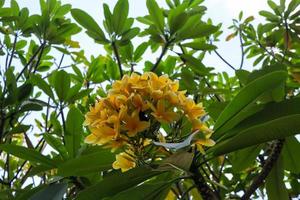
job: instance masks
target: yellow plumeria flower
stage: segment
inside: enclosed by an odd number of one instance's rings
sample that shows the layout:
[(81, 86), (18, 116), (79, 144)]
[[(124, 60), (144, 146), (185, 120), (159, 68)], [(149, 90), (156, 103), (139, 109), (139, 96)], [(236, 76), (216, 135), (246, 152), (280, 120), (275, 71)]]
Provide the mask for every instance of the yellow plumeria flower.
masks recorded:
[(129, 116), (127, 115), (124, 120), (125, 122), (124, 129), (128, 131), (127, 132), (130, 137), (134, 136), (139, 132), (141, 132), (148, 128), (150, 125), (150, 123), (146, 121), (142, 121), (139, 119), (139, 115), (138, 111), (134, 111), (131, 116)]
[(189, 98), (187, 98), (184, 103), (183, 106), (183, 108), (185, 112), (190, 119), (195, 119), (204, 115), (205, 113), (205, 112), (201, 103), (197, 104), (191, 99)]
[(203, 146), (205, 146), (210, 147), (215, 145), (215, 142), (211, 139), (197, 139), (194, 144), (195, 144), (198, 150), (203, 154), (205, 154), (205, 152), (203, 148)]
[(156, 108), (152, 105), (150, 103), (150, 105), (152, 108), (153, 112), (151, 113), (159, 122), (166, 123), (170, 123), (174, 121), (179, 117), (177, 113), (173, 111), (169, 110), (166, 109), (164, 100), (159, 100)]
[[(90, 107), (90, 111), (86, 114), (86, 118), (84, 124), (89, 127), (91, 134), (84, 139), (86, 143), (102, 145), (106, 148), (110, 148), (113, 151), (122, 148), (126, 150), (130, 149), (134, 152), (131, 154), (122, 153), (117, 155), (112, 167), (125, 171), (135, 167), (135, 158), (134, 153), (139, 156), (141, 151), (149, 142), (154, 143), (153, 138), (158, 138), (160, 142), (168, 143), (167, 139), (159, 132), (160, 124), (163, 123), (172, 124), (185, 115), (188, 121), (192, 123), (192, 127), (191, 131), (198, 131), (203, 133), (204, 137), (196, 141), (194, 144), (199, 150), (203, 152), (202, 146), (209, 146), (215, 143), (209, 138), (212, 133), (208, 127), (203, 123), (199, 119), (205, 115), (205, 111), (201, 104), (197, 104), (191, 99), (185, 96), (186, 91), (179, 91), (179, 82), (171, 80), (167, 75), (159, 76), (152, 72), (147, 72), (141, 75), (134, 73), (130, 75), (124, 75), (122, 79), (114, 82), (106, 97), (97, 101), (94, 106)], [(150, 128), (151, 133), (146, 130)], [(146, 134), (137, 134), (142, 132)]]
[(112, 164), (114, 165), (112, 165), (114, 169), (121, 169), (122, 172), (125, 172), (129, 170), (130, 169), (134, 168), (136, 165), (136, 164), (133, 157), (127, 153), (126, 152), (122, 152), (122, 153), (116, 155), (116, 161)]
[(94, 128), (90, 128), (92, 133), (85, 138), (85, 142), (91, 144), (97, 144), (102, 145), (107, 143), (114, 139), (117, 135), (116, 131), (112, 128), (108, 126), (102, 126), (100, 127)]

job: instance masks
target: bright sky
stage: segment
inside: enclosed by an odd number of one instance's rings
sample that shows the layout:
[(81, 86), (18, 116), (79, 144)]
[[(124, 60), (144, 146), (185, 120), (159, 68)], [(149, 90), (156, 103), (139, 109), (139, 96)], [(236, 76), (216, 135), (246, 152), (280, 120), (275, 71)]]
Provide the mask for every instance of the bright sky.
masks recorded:
[[(206, 0), (204, 4), (208, 7), (206, 17), (212, 18), (212, 19), (215, 24), (219, 23), (223, 23), (223, 29), (224, 33), (221, 37), (221, 42), (217, 43), (219, 53), (233, 65), (238, 66), (240, 62), (240, 51), (239, 42), (237, 38), (229, 42), (225, 42), (225, 37), (230, 34), (230, 30), (225, 30), (231, 23), (233, 18), (236, 18), (241, 10), (244, 12), (244, 17), (252, 15), (255, 17), (256, 23), (260, 22), (263, 19), (258, 15), (258, 11), (264, 9), (268, 9), (266, 0)], [(102, 4), (107, 3), (112, 8), (118, 0), (61, 0), (63, 4), (70, 3), (75, 8), (79, 8), (89, 13), (102, 27), (103, 15)], [(80, 42), (81, 47), (83, 48), (88, 55), (94, 54), (95, 55), (103, 53), (102, 46), (94, 43), (92, 39), (82, 33), (73, 38)], [(133, 17), (146, 15), (148, 13), (145, 0), (129, 0), (130, 10), (129, 15)], [(229, 71), (232, 75), (232, 71), (214, 54), (213, 54), (206, 57), (205, 64), (216, 68), (217, 71)], [(29, 10), (34, 13), (39, 12), (39, 0), (18, 0), (18, 3), (23, 6), (29, 7)], [(247, 61), (245, 63), (245, 68), (251, 69), (251, 62)], [(157, 0), (161, 7), (165, 5), (165, 0)], [(148, 57), (155, 61), (156, 56), (154, 55), (148, 55)], [(275, 0), (277, 3), (279, 0)]]

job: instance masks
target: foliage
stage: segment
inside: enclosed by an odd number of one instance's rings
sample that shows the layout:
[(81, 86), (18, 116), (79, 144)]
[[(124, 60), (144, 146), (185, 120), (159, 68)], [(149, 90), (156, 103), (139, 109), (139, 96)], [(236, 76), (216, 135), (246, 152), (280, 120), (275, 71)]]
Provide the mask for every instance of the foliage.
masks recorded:
[[(283, 0), (278, 4), (268, 0), (271, 11), (259, 11), (265, 22), (254, 27), (252, 16), (244, 18), (242, 12), (229, 28), (233, 32), (226, 37), (227, 42), (237, 37), (241, 46), (241, 61), (239, 66), (234, 66), (220, 55), (216, 46), (223, 29), (221, 24), (216, 25), (205, 16), (206, 7), (202, 5), (203, 0), (166, 0), (167, 7), (160, 7), (155, 0), (146, 0), (148, 14), (134, 19), (129, 16), (129, 0), (119, 0), (112, 11), (107, 4), (103, 4), (104, 20), (101, 25), (86, 12), (55, 0), (40, 0), (40, 14), (31, 14), (28, 8), (20, 8), (16, 0), (11, 0), (10, 4), (0, 0), (0, 54), (1, 58), (0, 117), (0, 199), (142, 199), (237, 199), (260, 198), (267, 195), (269, 199), (287, 199), (300, 196), (299, 174), (300, 170), (298, 153), (300, 145), (296, 135), (300, 130), (300, 101), (299, 97), (300, 75), (300, 16), (300, 0), (292, 0), (288, 3)], [(104, 54), (87, 57), (77, 41), (71, 39), (82, 30), (105, 50)], [(234, 76), (203, 64), (204, 56), (212, 52), (234, 71)], [(248, 71), (244, 69), (244, 60), (254, 58), (254, 64), (259, 69)], [(148, 55), (159, 52), (156, 61), (150, 61)], [(137, 45), (134, 40), (140, 36), (144, 41)]]

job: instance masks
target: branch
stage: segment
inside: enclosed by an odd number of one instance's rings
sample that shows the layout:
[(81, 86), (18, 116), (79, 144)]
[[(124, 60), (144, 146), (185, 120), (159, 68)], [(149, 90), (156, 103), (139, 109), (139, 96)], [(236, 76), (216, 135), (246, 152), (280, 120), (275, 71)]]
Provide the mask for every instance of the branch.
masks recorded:
[(276, 141), (270, 145), (272, 145), (272, 151), (270, 155), (267, 160), (266, 160), (260, 173), (254, 180), (250, 186), (245, 192), (246, 193), (242, 196), (241, 200), (246, 200), (250, 199), (251, 195), (254, 194), (257, 189), (258, 188), (262, 185), (273, 167), (278, 159), (284, 143), (284, 139), (276, 140)]
[(216, 51), (218, 50), (213, 50), (219, 58), (233, 70), (236, 71), (236, 69), (227, 61)]
[(196, 186), (197, 185), (193, 185), (187, 189), (181, 196), (180, 200), (184, 200), (185, 196), (187, 196), (191, 190), (195, 188)]
[[(43, 54), (45, 47), (45, 45), (42, 45), (42, 47), (38, 57), (38, 59), (34, 68), (33, 72), (34, 74), (37, 70), (39, 63), (40, 65), (41, 58)], [(45, 42), (42, 43), (45, 44)]]
[(241, 61), (239, 69), (242, 69), (244, 62), (244, 53), (245, 55), (244, 50), (244, 46), (242, 38), (242, 34), (241, 27), (239, 27), (239, 36), (241, 51)]
[(190, 172), (192, 173), (192, 178), (194, 181), (197, 188), (199, 192), (203, 198), (204, 199), (215, 200), (219, 199), (217, 196), (207, 184), (204, 178), (199, 171), (197, 166), (196, 165), (196, 160), (194, 156), (194, 158), (190, 168)]
[(285, 33), (285, 47), (283, 52), (283, 56), (281, 62), (281, 64), (284, 62), (286, 54), (287, 54), (289, 47), (289, 30), (288, 26), (287, 19), (284, 19)]
[(15, 36), (12, 50), (9, 62), (7, 66), (6, 65), (7, 69), (6, 67), (7, 70), (11, 65), (15, 51), (17, 40), (17, 38), (18, 36), (16, 32)]
[(28, 62), (24, 67), (19, 74), (16, 79), (16, 83), (25, 71), (27, 68), (32, 62), (41, 50), (46, 44), (47, 43), (43, 43), (37, 50), (33, 55)]
[(161, 61), (163, 57), (167, 51), (168, 50), (169, 42), (166, 42), (165, 45), (164, 45), (161, 53), (155, 64), (153, 66), (150, 71), (152, 72), (156, 72), (155, 71), (159, 65), (159, 64)]
[(118, 50), (116, 46), (115, 42), (112, 42), (113, 51), (117, 60), (118, 65), (120, 74), (120, 78), (124, 77), (123, 76), (123, 73), (122, 66)]

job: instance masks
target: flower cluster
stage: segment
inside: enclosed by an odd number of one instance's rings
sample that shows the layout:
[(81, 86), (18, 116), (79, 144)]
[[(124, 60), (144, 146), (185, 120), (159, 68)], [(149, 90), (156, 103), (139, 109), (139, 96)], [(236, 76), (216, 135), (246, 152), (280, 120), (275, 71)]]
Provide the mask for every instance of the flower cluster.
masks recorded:
[[(148, 72), (140, 76), (134, 73), (130, 76), (126, 75), (120, 80), (113, 83), (106, 98), (100, 98), (86, 115), (85, 125), (89, 126), (91, 134), (86, 137), (85, 142), (92, 144), (104, 145), (114, 150), (122, 148), (125, 150), (116, 156), (116, 160), (113, 164), (113, 168), (125, 171), (136, 166), (135, 146), (138, 144), (145, 145), (145, 141), (153, 138), (153, 132), (158, 132), (159, 125), (163, 123), (172, 124), (184, 116), (192, 123), (192, 131), (199, 130), (206, 133), (206, 138), (196, 141), (196, 145), (202, 150), (201, 145), (212, 145), (213, 141), (209, 139), (210, 131), (200, 119), (206, 114), (201, 104), (197, 104), (190, 98), (186, 97), (185, 91), (179, 91), (179, 85), (178, 81), (173, 81), (166, 75), (158, 76), (152, 72)], [(162, 137), (157, 134), (156, 138)], [(156, 130), (152, 128), (157, 126)]]

